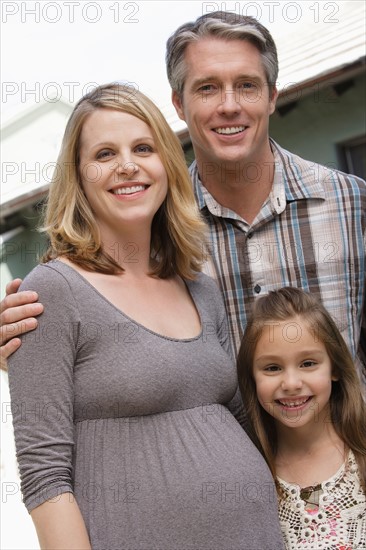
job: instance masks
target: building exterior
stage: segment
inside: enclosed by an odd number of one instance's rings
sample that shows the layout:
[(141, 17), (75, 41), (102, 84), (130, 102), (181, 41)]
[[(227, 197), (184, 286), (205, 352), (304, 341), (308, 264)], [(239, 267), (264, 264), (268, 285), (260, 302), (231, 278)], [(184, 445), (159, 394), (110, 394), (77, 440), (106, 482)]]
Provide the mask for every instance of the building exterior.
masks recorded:
[(72, 110), (72, 105), (62, 99), (55, 102), (44, 101), (21, 112), (4, 123), (1, 130), (2, 140), (1, 155), (2, 159), (1, 170), (1, 254), (0, 258), (1, 296), (4, 296), (6, 283), (17, 276), (23, 278), (37, 263), (46, 245), (46, 238), (37, 231), (40, 220), (40, 203), (46, 196), (55, 166), (58, 152), (66, 122)]

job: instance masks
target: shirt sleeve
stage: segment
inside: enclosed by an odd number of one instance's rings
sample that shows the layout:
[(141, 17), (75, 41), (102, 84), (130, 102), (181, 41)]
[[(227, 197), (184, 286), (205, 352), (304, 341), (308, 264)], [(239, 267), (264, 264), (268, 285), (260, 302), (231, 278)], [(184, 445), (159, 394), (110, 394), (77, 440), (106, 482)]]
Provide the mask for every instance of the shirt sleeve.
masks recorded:
[(73, 492), (72, 473), (72, 462), (74, 442), (73, 405), (74, 398), (73, 373), (77, 348), (77, 337), (79, 322), (79, 314), (76, 301), (66, 278), (55, 269), (47, 265), (41, 265), (34, 269), (27, 277), (19, 290), (33, 290), (39, 294), (39, 300), (44, 306), (44, 312), (38, 319), (38, 327), (33, 331), (22, 336), (22, 345), (9, 360), (9, 383), (16, 449), (21, 481), (21, 488), (24, 502), (29, 512), (47, 500), (54, 499), (64, 492)]
[[(363, 378), (366, 383), (366, 280), (365, 278), (364, 286), (365, 290), (364, 291), (364, 299), (362, 311), (361, 326), (360, 340), (359, 349), (359, 356), (362, 363), (363, 373)], [(366, 230), (365, 228), (364, 239), (364, 249), (366, 252)], [(365, 216), (366, 219), (366, 213)]]

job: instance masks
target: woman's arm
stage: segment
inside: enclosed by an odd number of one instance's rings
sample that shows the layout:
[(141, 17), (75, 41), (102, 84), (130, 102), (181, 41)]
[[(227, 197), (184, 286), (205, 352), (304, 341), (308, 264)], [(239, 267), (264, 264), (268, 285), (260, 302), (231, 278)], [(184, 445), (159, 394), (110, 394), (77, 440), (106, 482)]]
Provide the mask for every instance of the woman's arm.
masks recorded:
[(31, 511), (31, 516), (35, 525), (41, 549), (64, 550), (91, 550), (90, 542), (80, 510), (72, 493), (64, 493), (54, 501), (47, 501)]
[(46, 307), (35, 330), (22, 337), (22, 345), (9, 360), (9, 382), (14, 430), (24, 503), (34, 520), (42, 548), (63, 549), (90, 548), (86, 527), (73, 493), (73, 456), (75, 444), (74, 407), (75, 395), (74, 376), (79, 340), (80, 313), (74, 291), (65, 277), (52, 266), (39, 266), (27, 276), (22, 289), (34, 289), (44, 301)]

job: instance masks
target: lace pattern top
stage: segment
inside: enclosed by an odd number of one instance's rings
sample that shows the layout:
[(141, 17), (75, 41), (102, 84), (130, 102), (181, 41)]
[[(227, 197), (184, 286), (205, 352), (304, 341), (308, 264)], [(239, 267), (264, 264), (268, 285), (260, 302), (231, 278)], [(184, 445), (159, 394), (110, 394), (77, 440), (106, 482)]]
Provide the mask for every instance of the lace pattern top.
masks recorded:
[(354, 454), (350, 451), (347, 460), (333, 477), (321, 483), (318, 506), (303, 500), (300, 494), (301, 488), (296, 484), (291, 484), (279, 478), (278, 481), (284, 493), (284, 498), (280, 501), (279, 512), (280, 522), (286, 550), (358, 550), (366, 548), (366, 495), (360, 485), (360, 479)]

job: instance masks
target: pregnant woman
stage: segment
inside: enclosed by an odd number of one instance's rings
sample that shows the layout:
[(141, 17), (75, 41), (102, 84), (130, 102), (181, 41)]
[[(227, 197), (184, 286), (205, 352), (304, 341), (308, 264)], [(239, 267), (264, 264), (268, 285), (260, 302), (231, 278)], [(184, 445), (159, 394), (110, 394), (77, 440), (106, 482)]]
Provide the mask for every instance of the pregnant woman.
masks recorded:
[(156, 106), (141, 93), (118, 83), (97, 88), (78, 102), (68, 122), (47, 205), (45, 227), (51, 243), (43, 263), (34, 269), (23, 282), (22, 288), (36, 291), (44, 307), (37, 329), (23, 337), (22, 344), (9, 360), (9, 376), (17, 451), (24, 501), (33, 519), (42, 548), (126, 550), (209, 550), (279, 550), (282, 546), (277, 514), (275, 491), (268, 467), (233, 415), (241, 415), (235, 365), (228, 352), (229, 344), (223, 304), (216, 284), (200, 272), (204, 226), (198, 213), (180, 144)]

